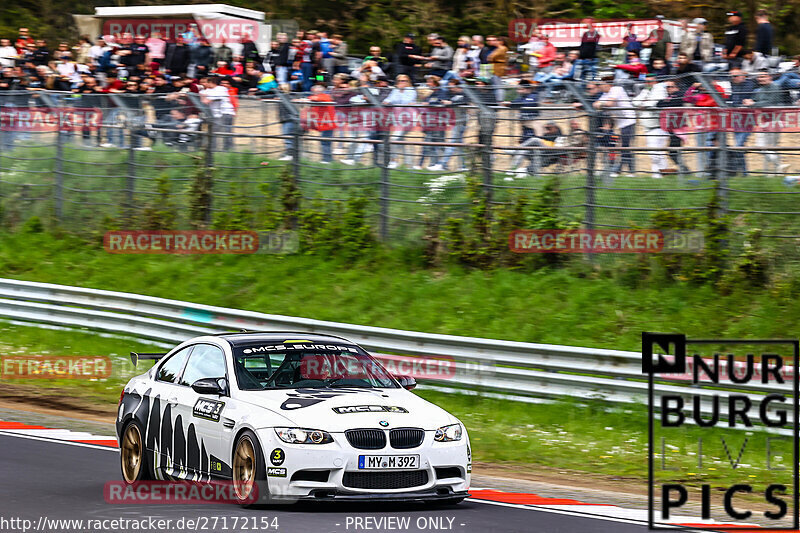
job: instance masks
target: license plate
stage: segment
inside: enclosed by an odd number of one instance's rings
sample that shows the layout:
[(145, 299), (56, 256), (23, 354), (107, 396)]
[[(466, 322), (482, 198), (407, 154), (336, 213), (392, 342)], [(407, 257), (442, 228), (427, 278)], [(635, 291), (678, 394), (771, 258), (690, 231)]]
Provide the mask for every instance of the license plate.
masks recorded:
[(419, 455), (359, 455), (359, 461), (358, 468), (365, 470), (382, 470), (405, 469), (419, 469)]

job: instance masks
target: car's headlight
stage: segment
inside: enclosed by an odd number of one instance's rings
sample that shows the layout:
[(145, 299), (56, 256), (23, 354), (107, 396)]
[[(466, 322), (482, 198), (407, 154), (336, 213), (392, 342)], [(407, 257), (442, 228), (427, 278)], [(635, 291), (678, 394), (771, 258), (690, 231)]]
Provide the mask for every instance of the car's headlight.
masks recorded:
[(437, 429), (434, 438), (435, 441), (443, 442), (454, 441), (459, 441), (462, 436), (462, 428), (460, 423), (450, 425), (441, 427)]
[(300, 428), (275, 428), (276, 435), (284, 442), (294, 444), (324, 444), (333, 442), (332, 436), (327, 432), (321, 430)]

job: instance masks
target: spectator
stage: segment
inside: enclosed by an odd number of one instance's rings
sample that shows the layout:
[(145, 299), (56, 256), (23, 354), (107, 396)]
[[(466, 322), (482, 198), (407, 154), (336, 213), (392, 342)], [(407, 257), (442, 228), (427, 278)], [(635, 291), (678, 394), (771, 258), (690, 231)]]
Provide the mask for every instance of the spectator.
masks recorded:
[(232, 62), (234, 53), (232, 49), (225, 43), (221, 43), (214, 48), (214, 52), (213, 61), (211, 64), (215, 64), (219, 61), (224, 61), (228, 63)]
[(557, 49), (550, 41), (550, 37), (546, 34), (542, 34), (541, 38), (543, 45), (537, 52), (532, 53), (538, 60), (538, 72), (543, 72), (547, 73), (552, 71), (554, 67), (554, 63), (557, 53)]
[(277, 34), (278, 48), (278, 55), (276, 61), (276, 68), (275, 73), (276, 79), (279, 85), (286, 84), (288, 80), (288, 72), (291, 67), (293, 62), (293, 58), (290, 53), (292, 49), (291, 45), (288, 41), (288, 37), (286, 33), (282, 32)]
[[(336, 128), (335, 109), (332, 105), (320, 105), (311, 107), (315, 114), (316, 121), (310, 125), (310, 129), (316, 129), (324, 139), (333, 137), (333, 132)], [(320, 83), (315, 83), (311, 89), (312, 95), (307, 99), (313, 103), (322, 103), (327, 104), (333, 102), (332, 96), (325, 92), (325, 86)], [(332, 143), (329, 139), (320, 141), (322, 154), (321, 164), (329, 164), (333, 161), (332, 152)]]
[(639, 57), (642, 49), (642, 42), (639, 40), (637, 35), (634, 31), (634, 27), (633, 23), (628, 23), (626, 27), (626, 33), (622, 41), (624, 49), (626, 53), (626, 63), (631, 52), (636, 52), (636, 57)]
[(702, 68), (691, 60), (689, 55), (683, 51), (678, 54), (676, 67), (674, 73), (678, 77), (676, 80), (681, 91), (686, 91), (695, 80), (693, 74), (701, 72)]
[(396, 61), (395, 68), (395, 73), (398, 77), (401, 75), (406, 76), (410, 79), (412, 86), (416, 77), (416, 67), (421, 61), (425, 59), (419, 46), (414, 43), (415, 35), (410, 33), (404, 37), (402, 42), (397, 45), (394, 56)]
[(628, 51), (626, 54), (626, 63), (616, 65), (613, 67), (635, 78), (643, 77), (647, 74), (648, 70), (647, 66), (641, 62), (638, 53), (634, 51)]
[(492, 67), (492, 82), (495, 87), (495, 96), (498, 101), (502, 101), (504, 92), (502, 79), (506, 72), (508, 56), (507, 58), (508, 49), (498, 37), (491, 35), (487, 37), (487, 43), (493, 49), (487, 57), (487, 61)]
[[(741, 68), (734, 68), (730, 72), (731, 89), (728, 104), (732, 107), (738, 108), (744, 106), (744, 100), (752, 100), (756, 86), (752, 79), (748, 78)], [(732, 151), (729, 156), (729, 167), (733, 174), (747, 174), (746, 161), (745, 153), (740, 151)], [(736, 147), (744, 147), (751, 133), (750, 131), (734, 131), (734, 143)]]
[[(410, 75), (402, 74), (396, 77), (395, 87), (383, 101), (383, 105), (393, 106), (400, 105), (409, 105), (416, 102), (417, 96), (415, 89), (412, 85)], [(392, 160), (389, 164), (389, 168), (397, 168), (401, 155), (407, 166), (408, 161), (404, 147), (401, 145), (392, 145)], [(402, 141), (411, 129), (399, 126), (393, 130), (392, 141)]]
[[(644, 130), (647, 148), (665, 148), (668, 143), (669, 136), (661, 127), (658, 113), (652, 110), (657, 104), (668, 96), (663, 83), (660, 83), (655, 74), (649, 74), (646, 78), (646, 87), (631, 101), (635, 107), (644, 108), (639, 115), (639, 121)], [(649, 153), (651, 160), (651, 170), (653, 178), (662, 178), (662, 172), (667, 166), (666, 152), (660, 151), (652, 151)], [(685, 58), (687, 54), (682, 54)]]
[[(440, 83), (442, 81), (440, 77), (435, 75), (429, 74), (426, 78), (426, 89), (430, 92), (422, 101), (428, 106), (441, 107), (447, 99), (448, 93), (447, 87), (443, 87)], [(414, 170), (421, 170), (425, 165), (426, 158), (429, 159), (430, 166), (434, 166), (438, 161), (440, 157), (441, 147), (437, 146), (423, 146), (418, 164), (413, 167)], [(444, 143), (444, 130), (435, 126), (424, 130), (424, 141), (432, 143)], [(421, 113), (425, 114), (431, 112), (429, 107), (421, 109)]]
[[(510, 102), (505, 102), (503, 104), (519, 110), (519, 120), (522, 130), (520, 141), (520, 147), (537, 146), (543, 146), (536, 137), (535, 122), (540, 113), (539, 108), (538, 94), (534, 83), (529, 80), (522, 79), (517, 87), (517, 98)], [(515, 150), (509, 153), (513, 155), (510, 165), (511, 170), (506, 180), (511, 180), (515, 175), (536, 174), (541, 166), (541, 155), (538, 150)], [(527, 159), (530, 163), (525, 167), (519, 166), (523, 159)]]
[(0, 40), (0, 67), (5, 68), (15, 68), (18, 57), (17, 49), (13, 46), (11, 46), (10, 40), (4, 38)]
[[(211, 114), (215, 122), (215, 131), (221, 133), (232, 133), (235, 115), (235, 109), (228, 91), (225, 87), (221, 85), (218, 77), (214, 76), (205, 77), (202, 83), (204, 89), (200, 91), (203, 103), (209, 106)], [(224, 136), (222, 142), (222, 149), (227, 152), (233, 150), (233, 138), (230, 136)]]
[[(613, 76), (604, 76), (599, 86), (602, 94), (598, 100), (594, 103), (594, 107), (599, 110), (606, 109), (623, 108), (617, 111), (612, 111), (616, 129), (619, 131), (621, 146), (625, 148), (630, 147), (636, 122), (636, 115), (629, 97), (622, 87), (612, 86)], [(635, 171), (635, 163), (632, 151), (623, 150), (617, 163), (611, 171), (610, 177), (617, 177), (625, 165), (629, 171), (631, 177)]]
[[(771, 75), (766, 71), (760, 71), (757, 77), (758, 86), (755, 90), (752, 98), (743, 100), (743, 105), (759, 108), (764, 108), (784, 106), (788, 104), (788, 94), (784, 88), (773, 83)], [(763, 131), (756, 134), (756, 147), (767, 148), (780, 145), (779, 131)], [(772, 167), (776, 173), (784, 172), (790, 164), (781, 163), (779, 153), (772, 151), (763, 151), (767, 172)]]
[(382, 51), (380, 47), (376, 46), (371, 46), (369, 50), (369, 55), (365, 56), (363, 62), (370, 61), (374, 61), (379, 68), (385, 72), (387, 72), (387, 68), (389, 68), (389, 64), (387, 58), (382, 55)]
[(247, 32), (245, 32), (242, 38), (242, 49), (239, 55), (241, 55), (245, 64), (248, 61), (252, 61), (256, 64), (261, 64), (263, 59), (260, 54), (256, 45), (253, 41), (251, 35)]
[(348, 69), (348, 46), (341, 35), (335, 33), (330, 40), (330, 49), (329, 54), (332, 59), (333, 68), (332, 70), (333, 74), (347, 73)]
[(165, 58), (167, 43), (162, 37), (160, 31), (154, 31), (146, 40), (144, 44), (147, 46), (148, 54), (147, 62), (149, 63), (153, 62), (163, 66)]
[(433, 47), (431, 51), (431, 55), (427, 58), (430, 62), (425, 65), (430, 69), (430, 75), (436, 76), (441, 79), (446, 77), (452, 67), (452, 61), (454, 53), (452, 47), (448, 45), (442, 37), (437, 35), (433, 41)]
[(199, 39), (199, 45), (189, 49), (189, 64), (187, 74), (193, 78), (201, 78), (207, 76), (209, 72), (209, 68), (214, 58), (214, 51), (208, 40), (204, 37)]
[[(711, 107), (719, 107), (716, 98), (724, 99), (727, 98), (727, 94), (719, 84), (715, 83), (712, 86), (714, 94), (710, 91), (701, 82), (697, 82), (690, 86), (684, 95), (683, 100), (686, 103), (698, 107), (708, 108)], [(713, 176), (716, 166), (716, 151), (700, 151), (698, 154), (698, 165), (699, 175), (702, 177), (707, 176), (710, 172)], [(696, 133), (696, 142), (698, 147), (707, 147), (716, 146), (718, 137), (717, 131), (707, 131), (702, 129)]]
[(595, 29), (594, 25), (594, 21), (591, 17), (584, 20), (587, 26), (587, 30), (583, 33), (579, 50), (579, 58), (577, 63), (581, 68), (581, 79), (584, 80), (587, 78), (587, 74), (590, 74), (589, 79), (594, 80), (596, 76), (597, 64), (597, 49), (601, 36)]
[(179, 37), (174, 44), (170, 45), (167, 49), (164, 62), (164, 67), (165, 71), (173, 76), (184, 76), (187, 72), (190, 60), (190, 51), (184, 42), (182, 38)]
[(470, 41), (468, 36), (462, 36), (458, 38), (456, 48), (454, 52), (453, 60), (452, 71), (456, 73), (458, 77), (470, 77), (474, 76), (475, 70), (473, 63), (473, 58), (469, 55), (470, 47)]
[(672, 75), (672, 71), (668, 63), (663, 59), (657, 59), (652, 62), (650, 69), (650, 73), (654, 74), (660, 77), (667, 77)]
[(725, 32), (725, 48), (724, 57), (729, 61), (729, 68), (741, 66), (743, 54), (747, 44), (748, 31), (746, 26), (742, 21), (742, 17), (739, 11), (734, 10), (727, 13), (728, 19), (730, 25)]
[[(671, 129), (665, 130), (669, 136), (669, 147), (673, 149), (669, 151), (669, 156), (675, 163), (678, 167), (678, 171), (681, 176), (689, 174), (689, 169), (684, 163), (684, 159), (681, 151), (675, 149), (683, 146), (683, 138), (679, 133)], [(677, 108), (683, 106), (683, 94), (677, 84), (674, 80), (666, 80), (664, 84), (667, 96), (656, 104), (658, 108)]]
[(35, 48), (32, 54), (31, 61), (35, 66), (46, 66), (49, 62), (51, 58), (51, 54), (49, 50), (46, 45), (46, 41), (42, 39), (37, 39), (35, 42)]
[(88, 36), (85, 35), (80, 37), (78, 44), (74, 46), (72, 51), (77, 63), (87, 65), (90, 63), (89, 58), (89, 51), (92, 45), (90, 43)]
[(18, 33), (19, 33), (18, 37), (15, 42), (15, 46), (17, 49), (19, 55), (23, 54), (26, 49), (31, 45), (35, 44), (34, 38), (30, 37), (28, 28), (20, 27)]
[(443, 104), (454, 109), (455, 121), (449, 141), (451, 145), (444, 148), (441, 159), (435, 164), (429, 167), (428, 170), (433, 171), (438, 171), (447, 170), (451, 157), (457, 153), (460, 163), (455, 170), (459, 171), (465, 171), (467, 170), (463, 148), (452, 146), (452, 144), (458, 144), (463, 143), (468, 118), (467, 111), (464, 107), (469, 103), (459, 80), (452, 78), (448, 82), (448, 93)]
[(742, 59), (741, 68), (746, 74), (753, 74), (769, 67), (768, 59), (760, 53), (751, 49), (745, 49), (741, 55)]
[[(486, 76), (488, 72), (486, 73), (482, 73), (482, 66), (485, 58), (484, 53), (486, 49), (482, 35), (473, 35), (471, 39), (471, 45), (468, 52), (468, 56), (471, 60), (472, 67), (474, 71), (474, 76)], [(488, 56), (488, 51), (485, 55)]]
[(774, 30), (769, 20), (768, 12), (764, 9), (759, 9), (756, 13), (755, 19), (757, 23), (755, 51), (767, 57), (771, 56), (773, 52)]
[(693, 20), (696, 29), (690, 28), (688, 19), (683, 19), (682, 24), (684, 32), (679, 45), (679, 52), (686, 54), (689, 59), (697, 65), (701, 65), (710, 62), (713, 58), (714, 48), (713, 35), (706, 31), (706, 19), (702, 18), (697, 18)]
[(672, 56), (672, 49), (673, 45), (670, 33), (663, 26), (664, 15), (656, 15), (656, 23), (657, 27), (653, 29), (647, 39), (644, 41), (643, 46), (650, 47), (651, 51), (649, 59), (649, 66), (653, 69), (655, 61), (659, 59), (663, 60), (668, 63)]

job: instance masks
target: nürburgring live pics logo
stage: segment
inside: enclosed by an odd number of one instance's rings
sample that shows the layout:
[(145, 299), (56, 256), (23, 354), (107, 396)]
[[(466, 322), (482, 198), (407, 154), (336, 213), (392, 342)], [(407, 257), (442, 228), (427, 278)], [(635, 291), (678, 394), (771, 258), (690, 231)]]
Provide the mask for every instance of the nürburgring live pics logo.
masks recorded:
[[(716, 530), (738, 527), (759, 522), (768, 524), (770, 530), (797, 530), (800, 525), (798, 478), (798, 459), (800, 455), (798, 432), (799, 395), (797, 375), (800, 343), (797, 339), (687, 339), (685, 335), (643, 332), (642, 337), (642, 370), (648, 377), (648, 524), (651, 529), (676, 529), (676, 524), (686, 524), (688, 520), (674, 515), (680, 508), (685, 515), (696, 515), (698, 507), (704, 524), (692, 523), (691, 530), (706, 528)], [(690, 448), (688, 435), (698, 436)]]

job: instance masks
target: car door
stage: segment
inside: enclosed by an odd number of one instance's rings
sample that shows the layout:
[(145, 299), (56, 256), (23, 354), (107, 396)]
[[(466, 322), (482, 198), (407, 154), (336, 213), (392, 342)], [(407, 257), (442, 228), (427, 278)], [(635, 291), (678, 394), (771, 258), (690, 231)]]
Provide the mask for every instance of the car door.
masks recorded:
[(223, 378), (228, 383), (224, 352), (220, 347), (210, 344), (196, 344), (191, 354), (179, 382), (182, 390), (178, 398), (178, 410), (184, 428), (185, 454), (176, 448), (175, 453), (175, 465), (191, 471), (186, 474), (195, 479), (205, 479), (212, 475), (230, 477), (230, 467), (220, 458), (228, 456), (222, 448), (223, 414), (228, 398), (227, 394), (198, 394), (190, 386), (200, 379), (216, 379)]
[(148, 417), (146, 432), (146, 447), (153, 452), (153, 463), (157, 476), (164, 473), (171, 475), (175, 444), (175, 426), (177, 414), (178, 397), (184, 388), (179, 384), (179, 380), (191, 352), (195, 346), (187, 346), (177, 351), (158, 363), (153, 386), (150, 392), (150, 413)]

